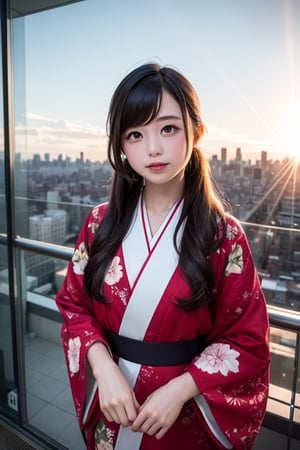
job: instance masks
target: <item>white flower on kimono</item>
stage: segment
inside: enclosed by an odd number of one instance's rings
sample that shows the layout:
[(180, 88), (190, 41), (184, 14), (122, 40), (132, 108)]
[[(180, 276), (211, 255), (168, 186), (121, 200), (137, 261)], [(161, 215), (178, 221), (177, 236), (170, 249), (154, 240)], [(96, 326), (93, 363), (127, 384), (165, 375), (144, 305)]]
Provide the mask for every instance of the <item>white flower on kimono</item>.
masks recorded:
[(119, 263), (120, 262), (120, 258), (119, 256), (115, 256), (112, 261), (111, 265), (106, 274), (104, 280), (108, 285), (113, 285), (119, 281), (122, 277), (123, 276), (122, 267)]
[(227, 265), (225, 269), (225, 277), (227, 277), (230, 273), (241, 274), (243, 270), (243, 254), (242, 247), (239, 245), (234, 244), (233, 246), (232, 244), (232, 250), (229, 256)]
[(248, 298), (249, 296), (249, 295), (248, 291), (245, 291), (243, 295), (243, 298), (244, 300)]
[(92, 222), (88, 224), (88, 228), (90, 228), (93, 235), (94, 234), (95, 234), (96, 231), (99, 226), (100, 225), (94, 222)]
[(99, 206), (97, 206), (93, 208), (92, 213), (93, 217), (96, 219), (98, 218), (99, 208)]
[(229, 224), (227, 226), (226, 233), (226, 237), (230, 240), (234, 240), (238, 234), (239, 231), (238, 230), (237, 226), (233, 226)]
[(88, 255), (85, 247), (85, 243), (83, 241), (75, 251), (72, 258), (73, 266), (73, 270), (75, 274), (79, 275), (83, 275), (85, 267), (86, 267), (88, 260)]
[(237, 359), (240, 353), (230, 347), (229, 344), (218, 343), (214, 343), (205, 348), (201, 355), (195, 362), (196, 367), (207, 373), (212, 374), (216, 373), (221, 372), (222, 375), (227, 376), (229, 372), (238, 373), (239, 371), (239, 363)]
[(69, 368), (72, 376), (76, 373), (79, 372), (79, 360), (80, 352), (81, 342), (79, 337), (75, 337), (74, 339), (70, 338), (68, 342), (68, 352), (67, 352), (69, 364)]

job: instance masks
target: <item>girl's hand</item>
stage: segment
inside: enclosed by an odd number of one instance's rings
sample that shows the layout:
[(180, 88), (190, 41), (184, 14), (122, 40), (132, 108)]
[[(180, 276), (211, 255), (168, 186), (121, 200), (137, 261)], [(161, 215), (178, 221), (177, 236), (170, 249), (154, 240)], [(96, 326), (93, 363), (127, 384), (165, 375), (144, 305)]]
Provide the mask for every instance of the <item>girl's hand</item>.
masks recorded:
[(100, 407), (105, 416), (108, 421), (113, 421), (126, 427), (132, 424), (137, 416), (137, 410), (139, 406), (134, 393), (129, 384), (117, 365), (110, 356), (105, 346), (99, 342), (92, 345), (88, 351), (87, 356), (93, 371), (93, 374), (98, 384), (98, 388)]
[(185, 402), (199, 393), (198, 387), (189, 373), (185, 373), (166, 384), (158, 389), (150, 395), (139, 409), (138, 415), (131, 427), (133, 431), (139, 431), (151, 435), (155, 435), (157, 439), (161, 439), (177, 419), (182, 409)]
[(108, 421), (113, 421), (126, 427), (127, 426), (131, 425), (137, 416), (137, 410), (139, 406), (134, 393), (123, 374), (121, 372), (118, 366), (112, 361), (111, 365), (102, 370), (98, 383), (99, 400), (101, 409)]

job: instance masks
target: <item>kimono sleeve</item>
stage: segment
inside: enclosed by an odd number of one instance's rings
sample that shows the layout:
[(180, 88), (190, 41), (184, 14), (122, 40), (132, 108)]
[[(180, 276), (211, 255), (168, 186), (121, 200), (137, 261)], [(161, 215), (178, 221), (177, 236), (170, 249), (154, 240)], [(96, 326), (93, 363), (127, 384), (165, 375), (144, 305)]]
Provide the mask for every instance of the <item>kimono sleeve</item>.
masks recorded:
[(86, 386), (86, 353), (88, 349), (94, 342), (99, 341), (107, 345), (102, 328), (95, 316), (93, 308), (93, 301), (87, 297), (83, 284), (83, 279), (84, 269), (88, 260), (88, 252), (87, 247), (90, 246), (94, 233), (105, 210), (105, 206), (92, 208), (86, 219), (77, 241), (72, 259), (69, 264), (66, 277), (62, 286), (56, 298), (57, 305), (63, 317), (63, 325), (61, 331), (61, 336), (67, 364), (72, 394), (79, 422), (81, 425), (84, 406)]
[(194, 359), (187, 369), (193, 377), (201, 393), (193, 401), (197, 413), (209, 432), (219, 444), (220, 448), (251, 449), (260, 428), (265, 411), (268, 395), (270, 358), (268, 340), (269, 325), (265, 301), (245, 234), (238, 224), (232, 218), (228, 220), (226, 238), (212, 262), (216, 275), (216, 300), (212, 309), (213, 327), (207, 337), (208, 345), (200, 355)]

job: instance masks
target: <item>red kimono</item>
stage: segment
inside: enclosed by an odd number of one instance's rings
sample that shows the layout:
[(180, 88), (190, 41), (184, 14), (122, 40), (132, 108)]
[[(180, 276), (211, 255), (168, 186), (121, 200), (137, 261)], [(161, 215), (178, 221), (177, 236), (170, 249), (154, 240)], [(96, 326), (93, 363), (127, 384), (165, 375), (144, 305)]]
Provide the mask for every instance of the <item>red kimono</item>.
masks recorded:
[[(182, 201), (175, 205), (156, 234), (152, 238), (143, 201), (141, 196), (130, 230), (113, 259), (104, 281), (104, 294), (111, 304), (103, 304), (95, 300), (90, 300), (84, 295), (83, 274), (88, 258), (86, 243), (90, 246), (95, 232), (105, 213), (107, 205), (100, 205), (91, 210), (81, 231), (64, 284), (57, 297), (57, 304), (64, 318), (62, 337), (75, 407), (81, 429), (86, 432), (88, 449), (143, 450), (170, 450), (175, 448), (200, 449), (252, 449), (265, 412), (268, 394), (269, 372), (268, 319), (265, 301), (256, 272), (245, 234), (237, 222), (230, 216), (226, 217), (226, 237), (221, 247), (210, 259), (215, 275), (215, 304), (190, 312), (175, 307), (176, 299), (190, 296), (190, 289), (185, 280), (178, 264), (178, 256), (173, 245), (173, 235), (182, 207)], [(138, 401), (141, 405), (153, 391), (185, 371), (190, 372), (201, 393), (185, 405), (176, 421), (161, 440), (135, 432), (106, 420), (100, 409), (96, 384), (86, 358), (87, 349), (97, 340), (107, 344), (104, 329), (135, 339), (153, 342), (175, 342), (192, 339), (202, 335), (206, 335), (207, 347), (188, 364), (173, 366), (147, 366), (134, 363), (114, 356), (121, 370), (134, 390)], [(177, 236), (179, 243), (182, 229)]]

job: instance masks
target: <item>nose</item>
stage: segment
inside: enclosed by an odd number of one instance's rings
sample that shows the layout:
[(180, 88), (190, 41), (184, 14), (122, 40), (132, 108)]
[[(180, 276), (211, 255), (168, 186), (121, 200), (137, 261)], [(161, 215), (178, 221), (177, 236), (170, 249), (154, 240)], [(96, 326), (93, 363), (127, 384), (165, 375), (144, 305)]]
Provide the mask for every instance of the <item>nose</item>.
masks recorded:
[(158, 139), (154, 137), (150, 137), (148, 140), (148, 155), (154, 157), (159, 155), (162, 153), (162, 149), (160, 144), (159, 139)]

